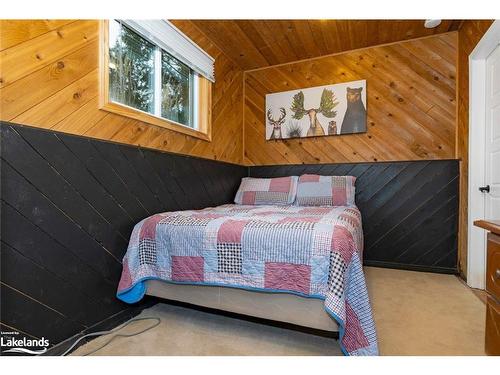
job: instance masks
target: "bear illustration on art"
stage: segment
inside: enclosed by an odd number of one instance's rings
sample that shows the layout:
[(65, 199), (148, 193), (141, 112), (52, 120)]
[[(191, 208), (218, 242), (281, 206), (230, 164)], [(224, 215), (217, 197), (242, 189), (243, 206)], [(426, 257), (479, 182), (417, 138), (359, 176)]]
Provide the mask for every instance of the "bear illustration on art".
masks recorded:
[(340, 134), (348, 134), (364, 132), (366, 131), (366, 110), (361, 98), (362, 87), (358, 88), (350, 88), (348, 87), (346, 92), (347, 102), (347, 108), (342, 124)]

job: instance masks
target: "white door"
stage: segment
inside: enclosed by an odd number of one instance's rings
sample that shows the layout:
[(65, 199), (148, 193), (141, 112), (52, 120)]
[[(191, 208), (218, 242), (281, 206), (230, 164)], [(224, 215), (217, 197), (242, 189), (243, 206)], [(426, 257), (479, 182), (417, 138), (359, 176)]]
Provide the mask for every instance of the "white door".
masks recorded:
[[(495, 20), (469, 56), (470, 77), (469, 86), (470, 90), (469, 101), (470, 105), (469, 122), (468, 212), (467, 284), (474, 288), (484, 289), (485, 285), (486, 247), (486, 235), (484, 230), (473, 225), (474, 220), (487, 219), (500, 219), (500, 47), (500, 20)], [(489, 192), (480, 193), (478, 188), (489, 186)]]
[(489, 55), (486, 61), (486, 96), (485, 133), (486, 137), (485, 142), (485, 179), (486, 187), (489, 187), (489, 192), (485, 189), (485, 219), (500, 219), (500, 46), (497, 46), (495, 50)]

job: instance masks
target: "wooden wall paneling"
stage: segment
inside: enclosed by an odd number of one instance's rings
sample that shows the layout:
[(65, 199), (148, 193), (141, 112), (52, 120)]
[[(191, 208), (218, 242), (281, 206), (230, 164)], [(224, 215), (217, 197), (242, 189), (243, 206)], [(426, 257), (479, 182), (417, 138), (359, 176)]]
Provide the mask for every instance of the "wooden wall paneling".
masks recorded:
[[(441, 108), (450, 114), (454, 114), (454, 96), (455, 90), (454, 81), (450, 81), (446, 86), (440, 84), (440, 77), (443, 77), (447, 72), (443, 73), (437, 70), (425, 71), (427, 61), (419, 59), (418, 55), (409, 54), (407, 59), (401, 59), (397, 55), (405, 52), (401, 47), (412, 42), (407, 42), (396, 45), (365, 50), (361, 53), (357, 53), (357, 58), (360, 65), (364, 66), (365, 70), (369, 70), (371, 64), (374, 74), (370, 77), (382, 83), (386, 83), (382, 87), (394, 96), (398, 102), (404, 104), (415, 103), (422, 111), (426, 111), (435, 104), (432, 104), (437, 100), (441, 104)], [(434, 98), (435, 101), (429, 102), (429, 98)], [(432, 80), (426, 77), (432, 74)], [(348, 56), (341, 56), (344, 60)], [(450, 73), (455, 73), (453, 68)], [(440, 90), (435, 90), (437, 85)], [(392, 97), (388, 95), (388, 100)]]
[(467, 213), (468, 205), (468, 154), (469, 132), (469, 66), (468, 57), (484, 34), (494, 21), (490, 20), (468, 20), (463, 22), (458, 34), (457, 85), (457, 108), (456, 156), (460, 159), (460, 217), (459, 221), (460, 225), (459, 242), (459, 260), (461, 276), (466, 280), (467, 264), (467, 243), (468, 239), (467, 235), (468, 225)]
[(95, 127), (106, 128), (105, 124), (102, 120), (110, 114), (104, 111), (97, 110), (99, 101), (99, 97), (95, 97), (73, 112), (50, 128), (56, 131), (64, 131), (70, 129), (73, 134), (85, 134), (91, 131)]
[[(113, 280), (120, 274), (120, 262), (107, 251), (75, 222), (60, 211), (57, 206), (44, 196), (21, 175), (10, 166), (6, 161), (2, 158), (2, 199), (7, 203), (53, 238), (93, 266), (104, 279)], [(33, 211), (33, 207), (38, 208)]]
[(450, 273), (457, 273), (458, 174), (458, 160), (431, 160), (423, 161), (369, 163), (313, 164), (266, 166), (249, 166), (249, 175), (255, 177), (275, 177), (308, 173), (327, 175), (352, 175), (357, 177), (356, 186), (356, 203), (362, 213), (364, 236), (364, 261), (366, 265)]
[(96, 21), (88, 20), (73, 22), (34, 38), (0, 52), (0, 59), (2, 62), (2, 72), (0, 78), (0, 88), (8, 85), (45, 66), (70, 53), (96, 38), (98, 33), (98, 26)]
[[(368, 103), (367, 107), (373, 108), (374, 106), (384, 112), (388, 118), (395, 126), (394, 133), (388, 135), (402, 136), (405, 129), (401, 129), (400, 123), (405, 123), (408, 132), (408, 136), (407, 140), (416, 152), (415, 145), (425, 144), (432, 145), (434, 150), (441, 150), (445, 148), (444, 152), (453, 153), (453, 148), (446, 143), (450, 139), (450, 135), (454, 130), (454, 124), (450, 123), (447, 127), (442, 124), (437, 124), (435, 120), (426, 113), (426, 108), (420, 108), (412, 104), (411, 94), (406, 87), (417, 83), (413, 81), (410, 83), (404, 82), (402, 78), (398, 77), (398, 73), (391, 73), (391, 75), (386, 75), (384, 80), (379, 79), (383, 75), (383, 71), (381, 74), (375, 74), (369, 78), (370, 86), (367, 90), (372, 93), (372, 101)], [(423, 97), (428, 100), (432, 100), (432, 95), (427, 94)], [(387, 67), (382, 61), (381, 65), (386, 69), (391, 69), (390, 64)], [(365, 61), (366, 57), (359, 55), (358, 60)], [(422, 151), (421, 157), (425, 157), (425, 150), (420, 150)], [(414, 95), (420, 95), (417, 91)], [(428, 124), (427, 127), (421, 125)], [(373, 68), (374, 63), (370, 64)], [(385, 56), (391, 56), (386, 53)], [(381, 117), (386, 118), (383, 114)]]
[[(1, 246), (2, 250), (2, 282), (14, 289), (25, 294), (29, 293), (32, 298), (47, 306), (49, 306), (63, 316), (77, 324), (87, 327), (105, 319), (110, 312), (108, 309), (85, 309), (85, 306), (97, 305), (98, 301), (82, 293), (79, 289), (74, 287), (73, 282), (61, 278), (47, 271), (42, 267), (34, 263), (6, 244), (2, 242)], [(19, 270), (22, 270), (23, 277), (19, 277)]]
[(183, 197), (182, 195), (178, 197), (173, 197), (152, 167), (150, 163), (146, 162), (144, 156), (142, 155), (142, 151), (137, 152), (134, 150), (127, 147), (120, 146), (120, 150), (134, 170), (138, 173), (155, 197), (161, 202), (161, 206), (159, 206), (160, 211), (167, 211), (169, 206), (176, 210), (181, 207), (180, 201)]
[[(116, 115), (116, 114), (99, 111), (106, 114), (102, 118), (96, 117), (99, 120), (94, 124), (88, 124), (92, 126), (85, 130), (82, 135), (88, 137), (100, 139), (113, 140), (120, 143), (120, 140), (126, 139), (143, 130), (143, 128), (139, 126), (141, 124), (137, 120)], [(97, 107), (93, 109), (97, 111)], [(151, 126), (147, 126), (148, 130)]]
[(47, 128), (51, 128), (92, 99), (99, 93), (96, 85), (98, 81), (98, 71), (96, 68), (77, 81), (67, 86), (63, 89), (14, 118), (13, 121), (24, 124), (40, 124), (40, 127)]
[[(407, 99), (407, 104), (410, 100), (424, 110), (428, 110), (432, 107), (437, 106), (448, 115), (453, 114), (454, 106), (455, 83), (454, 79), (455, 69), (441, 71), (433, 69), (427, 65), (427, 61), (419, 58), (419, 55), (415, 55), (395, 45), (368, 50), (366, 54), (373, 57), (373, 64), (377, 64), (383, 69), (378, 69), (376, 76), (391, 84), (387, 89), (398, 89), (403, 90), (400, 94), (403, 98)], [(432, 95), (435, 101), (429, 102), (428, 97)], [(418, 84), (415, 88), (414, 82)], [(401, 101), (398, 95), (398, 101)], [(404, 43), (404, 45), (412, 43)]]
[[(247, 164), (318, 163), (341, 162), (436, 159), (446, 159), (455, 157), (455, 117), (456, 113), (455, 82), (456, 73), (453, 57), (456, 52), (456, 33), (452, 33), (384, 46), (364, 49), (332, 56), (245, 72), (245, 109), (244, 113), (245, 139), (245, 160)], [(368, 132), (363, 134), (307, 139), (298, 139), (279, 141), (265, 141), (265, 94), (269, 93), (360, 79), (367, 79), (367, 102)], [(431, 52), (421, 53), (421, 48), (429, 48)], [(444, 50), (443, 57), (438, 56)]]
[[(427, 89), (432, 90), (437, 86), (441, 90), (437, 93), (439, 96), (439, 103), (443, 109), (447, 110), (450, 104), (448, 95), (453, 94), (455, 86), (453, 71), (439, 71), (432, 68), (423, 61), (406, 49), (400, 48), (399, 48), (392, 45), (383, 47), (381, 50), (373, 51), (374, 54), (380, 51), (387, 51), (389, 56), (386, 60), (387, 63), (395, 63), (391, 65), (397, 65), (405, 68), (405, 72), (410, 72), (410, 74), (417, 75), (419, 80), (426, 80), (422, 84)], [(435, 105), (432, 103), (426, 103), (429, 105)]]
[[(444, 233), (456, 234), (457, 185), (458, 181), (456, 175), (450, 178), (447, 170), (450, 165), (442, 165), (441, 169), (435, 168), (434, 170), (424, 169), (417, 174), (411, 173), (407, 169), (397, 177), (401, 190), (390, 198), (383, 197), (384, 193), (379, 191), (376, 196), (371, 198), (370, 208), (364, 217), (365, 221), (377, 223), (366, 231), (366, 241), (371, 244), (372, 251), (383, 255), (386, 260), (398, 262), (404, 259), (408, 259), (405, 263), (411, 264), (411, 260), (418, 260), (431, 252), (442, 237)], [(442, 225), (450, 216), (450, 211), (456, 227), (447, 228), (445, 232), (440, 230)], [(394, 228), (394, 223), (392, 215), (401, 215), (404, 219)], [(426, 220), (429, 231), (424, 237), (419, 231)], [(419, 247), (423, 252), (412, 252), (413, 247), (419, 246), (419, 242), (426, 242)], [(396, 253), (397, 249), (407, 247), (406, 253)], [(448, 251), (456, 251), (456, 243), (447, 249), (446, 256)], [(387, 242), (395, 243), (389, 251), (386, 247)], [(403, 176), (407, 177), (402, 184), (399, 180)], [(443, 206), (443, 216), (438, 214)], [(455, 207), (448, 207), (448, 202), (452, 203)], [(422, 201), (422, 195), (425, 195), (426, 199)], [(456, 266), (456, 257), (453, 264)], [(433, 224), (429, 224), (432, 220)]]
[[(105, 218), (99, 211), (106, 207), (96, 206), (84, 198), (77, 189), (73, 188), (64, 175), (57, 172), (51, 164), (32, 148), (20, 134), (11, 128), (2, 131), (3, 145), (2, 158), (6, 161), (22, 175), (26, 177), (45, 196), (53, 202), (89, 235), (102, 245), (106, 252), (120, 263), (120, 256), (128, 242), (127, 234), (122, 233)], [(74, 168), (80, 167), (77, 163)]]
[(0, 51), (34, 38), (58, 28), (74, 21), (75, 20), (31, 20), (29, 23), (24, 20), (11, 20), (5, 19), (0, 21)]
[(54, 238), (35, 223), (31, 222), (29, 217), (25, 216), (7, 202), (2, 201), (2, 219), (9, 219), (9, 226), (4, 220), (2, 227), (2, 242), (6, 244), (25, 257), (42, 268), (62, 278), (86, 295), (104, 302), (100, 307), (103, 312), (109, 314), (119, 311), (118, 304), (113, 304), (116, 286), (100, 272), (99, 267), (95, 267), (85, 253), (79, 253), (65, 247), (63, 243)]
[(50, 24), (51, 30), (29, 38), (31, 34), (25, 30), (50, 27), (32, 20), (14, 22), (7, 27), (8, 38), (15, 39), (15, 35), (26, 35), (23, 39), (0, 52), (3, 67), (0, 88), (1, 120), (19, 123), (128, 144), (232, 162), (240, 162), (242, 157), (242, 74), (241, 70), (192, 23), (186, 20), (173, 23), (216, 59), (215, 69), (217, 81), (212, 88), (212, 142), (201, 140), (125, 117), (99, 110), (98, 78), (98, 21), (80, 20), (69, 23)]
[[(34, 72), (28, 76), (18, 80), (2, 89), (0, 98), (2, 118), (9, 121), (22, 114), (22, 113), (50, 97), (65, 87), (82, 78), (89, 73), (97, 68), (97, 61), (95, 51), (97, 47), (97, 40), (93, 40), (80, 49)], [(36, 90), (33, 84), (36, 82)]]
[(20, 132), (30, 143), (56, 170), (61, 171), (65, 179), (74, 186), (79, 186), (79, 192), (92, 206), (101, 208), (105, 219), (116, 228), (116, 230), (126, 237), (130, 235), (128, 225), (129, 221), (138, 216), (146, 216), (148, 212), (141, 206), (133, 194), (128, 191), (127, 183), (117, 175), (106, 159), (96, 149), (90, 142), (84, 142), (70, 138), (62, 141), (57, 136), (49, 137), (40, 137), (35, 129), (22, 128)]
[(195, 209), (232, 202), (241, 178), (247, 175), (247, 168), (239, 165), (161, 152), (7, 123), (1, 123), (1, 179), (2, 313), (1, 324), (37, 337), (46, 336), (54, 346), (60, 342), (128, 310), (129, 306), (115, 298), (116, 290), (121, 273), (121, 262), (128, 245), (128, 239), (135, 224), (151, 214), (174, 210)]
[(163, 206), (157, 195), (153, 194), (137, 171), (131, 166), (125, 156), (122, 152), (118, 144), (111, 144), (99, 142), (94, 142), (93, 144), (98, 151), (103, 157), (112, 167), (117, 174), (126, 182), (127, 188), (133, 196), (134, 195), (140, 204), (146, 211), (148, 216), (152, 215), (159, 211), (157, 210)]
[(2, 304), (1, 309), (2, 323), (17, 330), (28, 332), (33, 336), (39, 338), (46, 337), (52, 345), (63, 340), (67, 337), (68, 332), (78, 332), (85, 328), (85, 327), (68, 319), (56, 311), (40, 303), (24, 294), (20, 293), (3, 283), (1, 283), (0, 288)]

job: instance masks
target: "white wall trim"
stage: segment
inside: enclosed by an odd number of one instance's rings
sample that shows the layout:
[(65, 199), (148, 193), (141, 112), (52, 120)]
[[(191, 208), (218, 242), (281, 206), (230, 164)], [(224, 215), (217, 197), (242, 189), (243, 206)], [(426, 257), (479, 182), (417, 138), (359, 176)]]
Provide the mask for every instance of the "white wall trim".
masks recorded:
[(486, 73), (486, 59), (495, 49), (500, 41), (500, 20), (496, 20), (487, 31), (469, 56), (469, 136), (468, 190), (468, 231), (467, 262), (467, 282), (470, 287), (481, 289), (485, 288), (486, 243), (484, 230), (473, 226), (474, 220), (485, 218), (485, 196), (477, 189), (485, 184), (485, 156), (484, 152), (485, 142)]

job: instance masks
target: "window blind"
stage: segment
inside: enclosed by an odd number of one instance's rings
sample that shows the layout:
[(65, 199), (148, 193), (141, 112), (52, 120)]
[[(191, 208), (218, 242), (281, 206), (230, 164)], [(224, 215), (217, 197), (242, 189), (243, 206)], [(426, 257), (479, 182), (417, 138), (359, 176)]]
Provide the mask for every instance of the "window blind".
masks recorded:
[(165, 20), (120, 20), (126, 25), (131, 28), (175, 57), (199, 74), (211, 81), (215, 83), (214, 63), (214, 59), (190, 39), (171, 23)]

